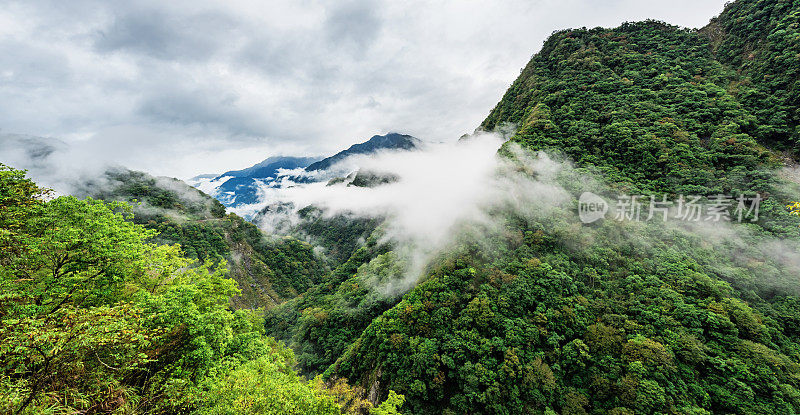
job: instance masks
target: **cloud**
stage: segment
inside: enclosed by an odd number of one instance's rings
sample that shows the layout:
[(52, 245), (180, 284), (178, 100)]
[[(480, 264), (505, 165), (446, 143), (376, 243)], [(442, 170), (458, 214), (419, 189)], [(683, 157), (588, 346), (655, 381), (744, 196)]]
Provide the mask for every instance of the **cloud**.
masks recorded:
[[(393, 181), (374, 187), (351, 186), (353, 175), (336, 184), (326, 181), (278, 189), (265, 187), (263, 204), (269, 204), (269, 209), (255, 221), (268, 232), (297, 232), (291, 227), (299, 223), (298, 210), (310, 205), (320, 208), (326, 217), (339, 216), (381, 218), (384, 222), (379, 231), (384, 241), (393, 243), (397, 268), (394, 277), (373, 282), (377, 292), (390, 296), (404, 292), (424, 277), (426, 268), (443, 253), (458, 252), (458, 246), (466, 242), (479, 247), (490, 256), (511, 239), (521, 241), (522, 235), (513, 236), (524, 222), (529, 229), (540, 229), (570, 255), (589, 261), (593, 255), (609, 250), (635, 256), (656, 264), (694, 263), (707, 274), (731, 283), (746, 291), (754, 290), (768, 296), (800, 293), (800, 243), (786, 236), (797, 235), (798, 220), (780, 211), (770, 211), (765, 222), (784, 221), (786, 226), (782, 238), (754, 225), (702, 220), (696, 222), (677, 219), (674, 207), (665, 223), (658, 218), (646, 222), (647, 206), (640, 220), (614, 220), (616, 211), (609, 211), (604, 220), (586, 226), (578, 218), (577, 199), (584, 192), (594, 192), (612, 201), (615, 193), (602, 177), (573, 167), (569, 161), (526, 151), (497, 134), (480, 133), (457, 143), (430, 144), (420, 150), (405, 152), (389, 151), (370, 156), (352, 156), (334, 167), (342, 177), (355, 170), (393, 177)], [(771, 171), (777, 180), (771, 197), (781, 204), (797, 191), (787, 192), (784, 187), (796, 188), (796, 183), (784, 183), (778, 178), (787, 171)]]
[(356, 56), (363, 57), (364, 53), (371, 47), (380, 32), (382, 22), (376, 9), (380, 8), (380, 3), (372, 1), (354, 0), (339, 2), (328, 13), (325, 24), (325, 29), (329, 43), (335, 47), (346, 47)]
[(135, 10), (129, 13), (116, 16), (110, 24), (96, 33), (94, 45), (98, 52), (103, 53), (122, 52), (170, 61), (193, 60), (207, 60), (220, 50), (226, 47), (225, 39), (231, 36), (225, 34), (236, 28), (236, 22), (223, 14), (213, 13), (206, 13), (182, 15), (169, 14), (157, 9)]
[[(357, 169), (361, 174), (368, 172), (384, 177), (391, 177), (393, 181), (374, 187), (349, 186), (351, 179), (335, 184), (325, 181), (282, 188), (265, 188), (263, 204), (249, 208), (271, 207), (256, 220), (268, 233), (286, 231), (286, 227), (298, 223), (297, 211), (310, 205), (320, 208), (329, 217), (341, 215), (356, 217), (386, 218), (381, 230), (384, 240), (395, 244), (398, 255), (406, 261), (405, 272), (401, 281), (386, 281), (392, 288), (382, 287), (388, 292), (397, 292), (413, 285), (428, 262), (446, 247), (456, 242), (465, 233), (501, 232), (502, 228), (495, 214), (497, 210), (519, 211), (537, 217), (570, 201), (570, 194), (554, 181), (565, 166), (543, 154), (533, 156), (518, 150), (516, 161), (498, 156), (497, 151), (505, 139), (497, 134), (481, 133), (458, 143), (429, 144), (416, 151), (387, 151), (368, 156), (351, 156), (331, 168), (343, 177)], [(528, 170), (518, 168), (520, 159)]]
[(230, 90), (214, 91), (207, 89), (192, 90), (181, 88), (166, 87), (160, 94), (154, 94), (141, 101), (139, 105), (138, 114), (153, 122), (176, 125), (197, 125), (202, 127), (217, 126), (234, 136), (239, 135), (253, 136), (264, 135), (269, 135), (270, 130), (268, 125), (261, 121), (247, 110), (241, 108), (240, 96)]
[[(63, 138), (67, 142), (87, 142), (86, 148), (106, 148), (105, 152), (93, 151), (90, 156), (159, 174), (183, 177), (244, 167), (270, 156), (292, 151), (297, 155), (331, 153), (374, 134), (399, 131), (443, 142), (473, 130), (491, 109), (531, 56), (553, 30), (581, 26), (615, 26), (623, 21), (654, 17), (682, 25), (701, 26), (722, 9), (722, 0), (638, 2), (632, 0), (600, 2), (581, 0), (532, 2), (517, 0), (486, 5), (453, 0), (433, 3), (354, 0), (332, 2), (317, 0), (257, 2), (250, 0), (210, 0), (190, 1), (10, 0), (0, 11), (0, 80), (0, 127), (4, 132)], [(134, 131), (137, 138), (124, 153), (114, 149)]]
[(0, 152), (3, 156), (0, 163), (14, 168), (27, 170), (28, 174), (37, 184), (54, 190), (58, 194), (73, 194), (80, 193), (78, 186), (83, 181), (95, 178), (102, 174), (109, 166), (98, 160), (89, 159), (79, 164), (74, 163), (76, 157), (71, 146), (59, 139), (13, 134), (0, 134)]

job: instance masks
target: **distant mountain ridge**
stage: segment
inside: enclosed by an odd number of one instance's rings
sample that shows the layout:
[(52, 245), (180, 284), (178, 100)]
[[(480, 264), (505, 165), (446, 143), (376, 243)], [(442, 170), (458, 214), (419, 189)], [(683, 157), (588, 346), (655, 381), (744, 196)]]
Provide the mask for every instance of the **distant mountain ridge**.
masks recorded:
[(320, 160), (320, 157), (302, 157), (278, 156), (269, 158), (253, 166), (244, 169), (225, 172), (210, 181), (221, 181), (213, 193), (225, 206), (238, 206), (256, 203), (258, 199), (258, 190), (262, 182), (268, 184), (278, 178), (280, 170), (290, 170), (301, 169), (316, 161)]
[(368, 141), (350, 146), (349, 148), (308, 166), (305, 170), (310, 171), (324, 170), (350, 156), (362, 154), (370, 154), (380, 150), (412, 150), (417, 148), (421, 145), (422, 141), (410, 135), (395, 133), (390, 133), (385, 135), (376, 135), (370, 138)]
[[(199, 175), (189, 180), (190, 184), (214, 196), (227, 207), (235, 208), (254, 204), (259, 202), (259, 190), (265, 186), (280, 188), (284, 185), (283, 178), (293, 183), (305, 183), (318, 180), (316, 174), (327, 170), (351, 156), (372, 154), (382, 150), (411, 150), (419, 148), (422, 144), (421, 140), (410, 135), (391, 132), (385, 135), (374, 135), (367, 141), (353, 145), (346, 149), (326, 158), (316, 157), (300, 157), (282, 156), (270, 157), (252, 166), (239, 170), (233, 170), (217, 175)], [(313, 177), (303, 174), (297, 174), (281, 176), (281, 171), (295, 170), (302, 169), (308, 173), (315, 173)]]
[(274, 177), (280, 169), (291, 169), (304, 168), (315, 162), (319, 161), (323, 157), (303, 157), (281, 156), (270, 157), (250, 167), (244, 169), (228, 171), (215, 178), (220, 178), (228, 176), (235, 177), (265, 178), (270, 177)]

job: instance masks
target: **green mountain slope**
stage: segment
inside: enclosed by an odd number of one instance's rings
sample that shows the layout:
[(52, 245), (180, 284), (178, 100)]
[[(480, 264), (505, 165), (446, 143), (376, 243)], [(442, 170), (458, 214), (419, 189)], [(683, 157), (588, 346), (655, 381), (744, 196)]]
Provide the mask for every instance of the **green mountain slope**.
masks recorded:
[(515, 123), (519, 129), (513, 140), (531, 149), (558, 150), (565, 153), (579, 164), (595, 166), (612, 181), (631, 191), (661, 191), (673, 193), (709, 194), (727, 192), (736, 186), (732, 178), (754, 180), (753, 169), (770, 156), (756, 140), (758, 129), (757, 118), (741, 104), (728, 87), (737, 74), (714, 60), (707, 39), (699, 33), (653, 21), (626, 24), (616, 29), (567, 30), (555, 33), (526, 67), (481, 126), (490, 130), (503, 123)]
[(179, 243), (189, 258), (201, 261), (211, 260), (216, 263), (226, 260), (232, 278), (236, 280), (241, 290), (241, 295), (234, 297), (233, 303), (238, 307), (254, 308), (274, 306), (305, 291), (318, 282), (327, 271), (325, 264), (314, 253), (311, 245), (292, 238), (273, 237), (266, 235), (254, 225), (233, 214), (226, 215), (224, 206), (216, 200), (176, 179), (151, 176), (145, 173), (121, 169), (106, 171), (105, 176), (84, 184), (81, 194), (106, 201), (122, 201), (132, 203), (134, 211), (134, 222), (159, 232), (154, 241), (160, 243), (170, 244)]
[(304, 240), (320, 248), (329, 265), (334, 268), (345, 262), (367, 239), (382, 221), (378, 218), (361, 217), (351, 214), (340, 213), (329, 217), (319, 208), (315, 206), (306, 206), (298, 210), (296, 218), (291, 218), (294, 207), (290, 205), (282, 205), (278, 203), (264, 207), (251, 221), (264, 229), (274, 229), (276, 233), (292, 236)]
[(719, 61), (735, 70), (742, 75), (741, 82), (730, 86), (741, 91), (737, 93), (739, 100), (759, 118), (758, 137), (782, 150), (787, 150), (796, 155), (800, 147), (800, 131), (797, 127), (800, 123), (800, 69), (797, 64), (800, 53), (800, 4), (796, 0), (737, 1), (727, 5), (723, 13), (700, 31), (711, 39), (714, 55)]
[[(686, 229), (660, 224), (621, 224), (609, 221), (590, 227), (580, 225), (573, 209), (557, 210), (544, 217), (521, 217), (509, 211), (500, 215), (505, 235), (487, 235), (490, 241), (462, 240), (460, 247), (445, 255), (417, 287), (376, 318), (356, 338), (365, 309), (360, 305), (371, 294), (360, 292), (369, 276), (352, 271), (350, 280), (316, 295), (312, 289), (303, 298), (304, 306), (288, 305), (271, 310), (267, 331), (283, 324), (278, 331), (305, 355), (306, 370), (321, 370), (342, 347), (320, 347), (319, 339), (350, 344), (325, 375), (346, 378), (383, 397), (389, 388), (405, 394), (411, 413), (575, 413), (645, 414), (650, 413), (800, 413), (800, 360), (798, 270), (790, 258), (797, 251), (798, 221), (783, 208), (797, 192), (775, 173), (792, 141), (791, 123), (782, 116), (767, 118), (764, 106), (751, 98), (789, 86), (755, 79), (774, 65), (755, 56), (747, 65), (723, 57), (722, 51), (740, 48), (728, 37), (751, 29), (753, 11), (770, 7), (769, 22), (791, 21), (799, 10), (795, 2), (738, 1), (703, 31), (681, 29), (654, 21), (624, 24), (620, 28), (567, 30), (555, 33), (529, 63), (481, 127), (490, 130), (512, 122), (518, 130), (501, 153), (513, 158), (512, 145), (564, 154), (578, 166), (559, 184), (579, 195), (587, 175), (606, 183), (600, 193), (715, 194), (757, 193), (765, 198), (758, 222), (722, 229), (701, 226)], [(763, 24), (762, 35), (780, 56), (792, 53), (794, 36), (779, 25)], [(776, 103), (797, 112), (791, 96), (775, 93)], [(795, 82), (796, 60), (780, 73)], [(714, 23), (727, 28), (711, 37)]]
[(396, 265), (389, 246), (378, 243), (380, 232), (376, 233), (346, 261), (336, 267), (324, 281), (303, 294), (267, 311), (265, 318), (267, 331), (271, 336), (284, 341), (295, 350), (298, 360), (298, 367), (303, 373), (314, 374), (322, 372), (347, 350), (370, 323), (385, 311), (395, 305), (400, 299), (400, 295), (384, 295), (373, 290), (369, 282), (377, 278), (390, 278), (396, 276)]
[[(754, 259), (764, 257), (758, 252), (729, 255), (716, 246), (709, 246), (695, 235), (669, 232), (657, 227), (638, 229), (606, 224), (592, 232), (569, 225), (578, 219), (557, 216), (510, 224), (524, 233), (518, 242), (510, 244), (497, 237), (494, 252), (464, 249), (408, 294), (397, 305), (375, 320), (328, 373), (360, 380), (364, 387), (391, 388), (407, 395), (413, 413), (542, 413), (548, 408), (565, 413), (653, 413), (665, 408), (667, 413), (765, 413), (793, 413), (798, 410), (798, 311), (797, 291), (789, 292), (774, 284), (769, 298), (733, 287), (749, 281), (776, 280), (798, 272), (774, 262), (760, 263)], [(787, 286), (797, 287), (795, 278)], [(742, 265), (735, 258), (747, 258)]]
[[(0, 411), (5, 414), (99, 413), (164, 414), (359, 414), (364, 413), (395, 414), (404, 397), (391, 393), (391, 398), (376, 408), (363, 399), (363, 390), (349, 387), (343, 380), (326, 384), (319, 378), (309, 381), (296, 373), (293, 352), (263, 333), (263, 319), (253, 310), (232, 310), (230, 300), (239, 291), (225, 268), (207, 260), (203, 265), (186, 258), (178, 246), (150, 243), (156, 232), (132, 221), (130, 205), (67, 196), (55, 197), (26, 178), (25, 173), (0, 164), (0, 345)], [(125, 171), (126, 182), (141, 190), (153, 184), (150, 177)], [(147, 192), (154, 200), (176, 200), (152, 188)], [(187, 211), (197, 212), (183, 204)]]

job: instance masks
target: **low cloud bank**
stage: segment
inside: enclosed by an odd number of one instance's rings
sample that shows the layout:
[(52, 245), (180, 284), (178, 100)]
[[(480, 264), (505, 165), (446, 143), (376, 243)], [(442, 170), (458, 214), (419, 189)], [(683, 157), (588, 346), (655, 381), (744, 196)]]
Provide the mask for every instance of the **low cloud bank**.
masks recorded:
[[(504, 233), (510, 217), (522, 218), (530, 224), (535, 223), (557, 239), (560, 246), (578, 257), (595, 251), (592, 247), (606, 248), (666, 262), (687, 260), (697, 263), (710, 275), (766, 293), (800, 293), (800, 246), (792, 235), (774, 236), (753, 225), (717, 222), (652, 221), (648, 222), (614, 221), (612, 212), (602, 221), (590, 225), (582, 224), (578, 218), (577, 199), (582, 192), (589, 191), (610, 197), (615, 193), (600, 176), (575, 168), (567, 161), (552, 157), (545, 153), (531, 153), (505, 141), (501, 135), (482, 133), (456, 143), (429, 145), (418, 151), (381, 153), (373, 156), (359, 156), (347, 160), (348, 166), (358, 166), (358, 171), (393, 178), (374, 187), (353, 186), (354, 172), (343, 167), (338, 173), (347, 179), (263, 189), (263, 198), (271, 204), (256, 220), (267, 232), (280, 233), (298, 222), (297, 210), (310, 205), (320, 208), (325, 216), (344, 215), (386, 218), (382, 230), (385, 239), (395, 244), (395, 254), (404, 264), (403, 271), (393, 280), (382, 279), (375, 289), (385, 294), (401, 294), (418, 282), (430, 261), (463, 238), (488, 246), (493, 237)], [(788, 226), (797, 226), (796, 220)]]
[[(705, 272), (727, 281), (733, 281), (768, 295), (800, 294), (800, 245), (798, 241), (798, 218), (788, 215), (782, 207), (790, 201), (800, 199), (800, 175), (794, 167), (773, 172), (776, 184), (770, 197), (774, 209), (764, 218), (774, 235), (753, 224), (717, 222), (654, 221), (645, 223), (611, 220), (613, 213), (609, 212), (606, 220), (587, 225), (579, 223), (576, 197), (586, 190), (612, 200), (615, 193), (600, 176), (575, 169), (569, 162), (541, 153), (530, 153), (505, 142), (503, 135), (481, 133), (455, 143), (430, 144), (416, 151), (388, 151), (369, 156), (352, 156), (324, 174), (312, 177), (316, 182), (304, 182), (302, 170), (283, 171), (278, 179), (280, 187), (265, 186), (261, 189), (262, 203), (247, 207), (253, 211), (263, 210), (256, 220), (269, 233), (287, 233), (299, 222), (298, 210), (310, 205), (320, 208), (324, 216), (376, 217), (386, 219), (380, 230), (384, 239), (395, 244), (395, 257), (402, 267), (396, 278), (381, 278), (375, 289), (384, 294), (399, 294), (416, 284), (430, 261), (463, 238), (482, 243), (490, 250), (497, 239), (490, 237), (504, 234), (509, 216), (521, 218), (556, 237), (560, 246), (577, 255), (584, 255), (589, 247), (601, 244), (606, 248), (669, 261), (689, 258), (702, 266)], [(65, 143), (54, 139), (6, 134), (0, 136), (1, 162), (16, 168), (25, 168), (37, 182), (62, 194), (85, 195), (87, 180), (100, 189), (114, 186), (104, 174), (111, 166), (90, 160), (75, 162), (74, 152)], [(356, 186), (356, 171), (390, 178), (371, 187)], [(181, 193), (189, 201), (200, 196), (169, 180), (159, 179), (159, 185)], [(663, 257), (665, 251), (675, 256)]]
[(58, 195), (80, 193), (82, 184), (89, 180), (98, 178), (108, 169), (121, 167), (91, 157), (89, 153), (82, 151), (79, 146), (71, 145), (59, 139), (18, 134), (0, 134), (0, 162), (10, 167), (27, 170), (29, 176), (36, 181), (39, 185), (53, 189)]
[[(345, 215), (386, 218), (382, 230), (385, 240), (394, 243), (399, 257), (406, 261), (406, 268), (401, 281), (388, 281), (393, 288), (382, 290), (393, 292), (406, 289), (416, 283), (425, 266), (433, 256), (452, 244), (462, 235), (479, 229), (483, 232), (499, 231), (500, 223), (495, 214), (498, 209), (540, 214), (554, 207), (563, 206), (571, 200), (570, 194), (554, 181), (565, 165), (550, 159), (546, 154), (530, 155), (511, 147), (517, 158), (499, 157), (498, 151), (505, 139), (499, 134), (480, 133), (456, 143), (428, 144), (417, 151), (388, 151), (369, 156), (352, 156), (333, 168), (339, 179), (292, 185), (281, 188), (264, 188), (262, 197), (270, 204), (255, 220), (267, 232), (280, 233), (298, 222), (297, 211), (310, 205), (320, 208), (325, 216)], [(354, 186), (354, 180), (361, 174), (387, 179), (373, 187)]]

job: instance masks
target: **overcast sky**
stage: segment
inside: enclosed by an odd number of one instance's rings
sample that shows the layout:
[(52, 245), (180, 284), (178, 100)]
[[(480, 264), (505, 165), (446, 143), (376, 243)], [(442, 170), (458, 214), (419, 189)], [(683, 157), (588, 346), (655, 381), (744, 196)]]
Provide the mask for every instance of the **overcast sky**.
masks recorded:
[(0, 132), (58, 137), (86, 151), (86, 157), (180, 178), (247, 166), (273, 155), (327, 155), (377, 134), (397, 131), (436, 141), (451, 140), (475, 129), (552, 31), (572, 27), (615, 26), (624, 21), (654, 18), (682, 26), (701, 27), (722, 10), (724, 0), (559, 0), (484, 2), (464, 0), (426, 2), (416, 1), (257, 1), (235, 0), (207, 1), (174, 1), (0, 0)]

